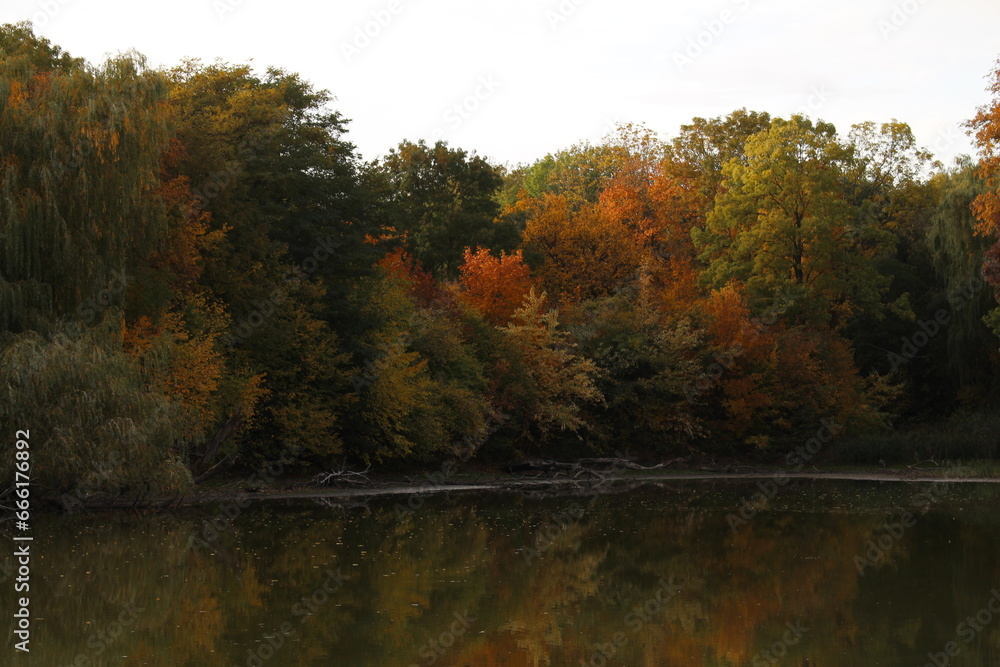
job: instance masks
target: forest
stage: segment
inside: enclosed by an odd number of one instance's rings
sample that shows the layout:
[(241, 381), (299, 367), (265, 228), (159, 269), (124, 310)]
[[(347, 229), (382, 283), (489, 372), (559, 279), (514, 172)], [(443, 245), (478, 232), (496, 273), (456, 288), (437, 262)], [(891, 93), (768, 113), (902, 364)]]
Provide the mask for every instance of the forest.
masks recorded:
[(741, 109), (720, 118), (693, 118), (668, 140), (644, 125), (622, 125), (600, 142), (575, 144), (525, 165), (507, 166), (445, 142), (403, 141), (384, 155), (366, 162), (349, 140), (349, 121), (334, 109), (334, 98), (291, 71), (191, 60), (160, 70), (132, 51), (96, 64), (75, 58), (22, 23), (0, 26), (0, 410), (6, 432), (0, 451), (12, 453), (14, 429), (31, 429), (33, 481), (48, 493), (99, 492), (115, 495), (182, 490), (223, 471), (289, 456), (301, 470), (347, 465), (430, 468), (446, 461), (507, 461), (524, 457), (569, 458), (621, 453), (653, 460), (695, 456), (737, 456), (779, 462), (821, 432), (838, 435), (816, 461), (864, 464), (934, 458), (988, 459), (1000, 456), (996, 407), (1000, 319), (1000, 71), (984, 72), (984, 104), (964, 121), (979, 153), (944, 165), (919, 145), (906, 122), (886, 118), (839, 129), (822, 120)]

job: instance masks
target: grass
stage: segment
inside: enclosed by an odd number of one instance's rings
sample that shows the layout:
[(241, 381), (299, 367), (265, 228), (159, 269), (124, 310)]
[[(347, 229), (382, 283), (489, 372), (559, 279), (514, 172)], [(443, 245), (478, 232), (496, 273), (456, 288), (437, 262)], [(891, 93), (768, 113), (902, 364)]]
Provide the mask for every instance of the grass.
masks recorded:
[(925, 426), (915, 426), (888, 433), (846, 437), (831, 443), (822, 459), (824, 464), (871, 465), (910, 465), (923, 461), (931, 460), (941, 464), (945, 462), (974, 461), (994, 472), (1000, 468), (998, 464), (989, 465), (1000, 455), (1000, 414), (979, 414), (957, 415), (947, 421)]

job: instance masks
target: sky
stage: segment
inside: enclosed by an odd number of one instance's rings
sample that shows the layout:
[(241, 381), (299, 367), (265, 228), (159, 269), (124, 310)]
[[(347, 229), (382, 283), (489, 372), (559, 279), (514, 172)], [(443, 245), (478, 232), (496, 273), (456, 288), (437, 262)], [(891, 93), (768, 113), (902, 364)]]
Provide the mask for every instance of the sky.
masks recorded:
[(505, 165), (528, 163), (581, 141), (597, 142), (619, 123), (641, 123), (667, 140), (694, 117), (721, 117), (741, 107), (787, 117), (795, 112), (832, 122), (845, 134), (854, 122), (899, 120), (911, 124), (918, 142), (946, 164), (974, 149), (962, 125), (989, 99), (986, 79), (1000, 56), (1000, 1), (987, 0), (593, 0), (370, 0), (324, 2), (301, 0), (172, 0), (168, 3), (127, 0), (2, 0), (0, 23), (32, 20), (37, 33), (92, 63), (131, 48), (145, 55), (153, 67), (169, 67), (187, 58), (281, 68), (296, 73), (335, 96), (333, 107), (351, 120), (347, 137), (365, 159), (374, 159), (405, 140), (442, 140)]

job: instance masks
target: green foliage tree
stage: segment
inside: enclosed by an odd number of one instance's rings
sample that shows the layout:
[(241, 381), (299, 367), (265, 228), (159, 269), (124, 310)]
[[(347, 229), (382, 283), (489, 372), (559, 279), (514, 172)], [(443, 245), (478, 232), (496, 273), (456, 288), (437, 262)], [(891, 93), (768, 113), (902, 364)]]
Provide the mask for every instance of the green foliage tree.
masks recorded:
[(407, 250), (429, 270), (442, 277), (455, 278), (463, 261), (462, 252), (465, 247), (485, 247), (500, 250), (513, 250), (496, 241), (510, 238), (509, 232), (495, 222), (500, 210), (496, 195), (502, 183), (501, 170), (483, 158), (460, 149), (453, 149), (440, 140), (433, 146), (405, 141), (371, 166), (373, 178), (380, 184), (383, 204), (383, 224), (404, 236)]
[(694, 330), (690, 321), (665, 318), (632, 288), (610, 297), (585, 303), (576, 318), (582, 322), (568, 327), (579, 345), (579, 353), (598, 367), (597, 386), (606, 402), (590, 409), (596, 438), (605, 449), (626, 448), (685, 451), (692, 442), (706, 433), (689, 399), (690, 389), (696, 385), (701, 368), (697, 354), (703, 346), (700, 333)]
[(771, 304), (779, 293), (790, 293), (800, 305), (801, 311), (790, 315), (809, 322), (840, 326), (860, 312), (876, 311), (887, 280), (872, 268), (871, 259), (891, 247), (892, 237), (887, 231), (860, 219), (843, 194), (841, 174), (845, 153), (832, 127), (796, 117), (789, 121), (775, 120), (768, 131), (752, 136), (746, 144), (747, 164), (732, 159), (724, 168), (723, 190), (703, 229), (693, 231), (706, 266), (705, 283), (719, 288), (733, 279), (745, 284), (753, 302)]
[(40, 72), (58, 71), (65, 73), (82, 67), (86, 64), (83, 59), (72, 57), (58, 46), (43, 37), (35, 35), (32, 25), (28, 21), (15, 24), (5, 24), (0, 27), (0, 57), (6, 60), (18, 62)]
[(468, 338), (470, 329), (455, 303), (446, 300), (419, 306), (407, 291), (411, 287), (403, 277), (386, 273), (369, 280), (363, 296), (369, 311), (368, 318), (372, 325), (364, 340), (364, 368), (352, 379), (359, 401), (352, 415), (352, 454), (367, 462), (400, 460), (405, 459), (427, 461), (459, 455), (469, 456), (484, 439), (490, 410), (485, 373), (477, 351)]
[(270, 68), (262, 77), (243, 65), (204, 65), (192, 60), (171, 71), (171, 104), (175, 111), (176, 136), (184, 149), (175, 173), (189, 181), (198, 206), (209, 216), (211, 230), (223, 239), (205, 252), (201, 283), (231, 312), (232, 322), (228, 337), (231, 363), (265, 376), (266, 398), (243, 440), (255, 442), (253, 456), (274, 456), (281, 441), (294, 441), (322, 459), (341, 451), (340, 417), (354, 398), (349, 389), (352, 355), (340, 342), (355, 324), (350, 307), (351, 278), (368, 274), (378, 248), (365, 242), (365, 234), (371, 231), (369, 203), (353, 146), (342, 139), (347, 121), (326, 107), (332, 98), (324, 91), (317, 91), (296, 75)]

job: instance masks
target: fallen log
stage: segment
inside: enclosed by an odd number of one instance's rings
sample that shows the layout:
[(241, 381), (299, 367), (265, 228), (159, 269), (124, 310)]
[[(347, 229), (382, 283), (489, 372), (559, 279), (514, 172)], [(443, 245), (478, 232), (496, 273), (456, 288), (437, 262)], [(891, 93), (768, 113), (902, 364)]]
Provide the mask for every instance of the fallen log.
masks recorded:
[(508, 473), (529, 472), (546, 472), (569, 471), (577, 469), (581, 466), (577, 464), (552, 461), (536, 460), (531, 460), (505, 466), (503, 470)]
[(592, 469), (624, 469), (645, 471), (660, 469), (672, 464), (683, 461), (682, 457), (650, 466), (642, 466), (628, 459), (622, 458), (602, 457), (604, 458), (582, 458), (574, 462), (562, 462), (543, 460), (529, 460), (504, 466), (503, 470), (508, 473), (541, 472), (556, 472), (585, 471), (592, 472)]

